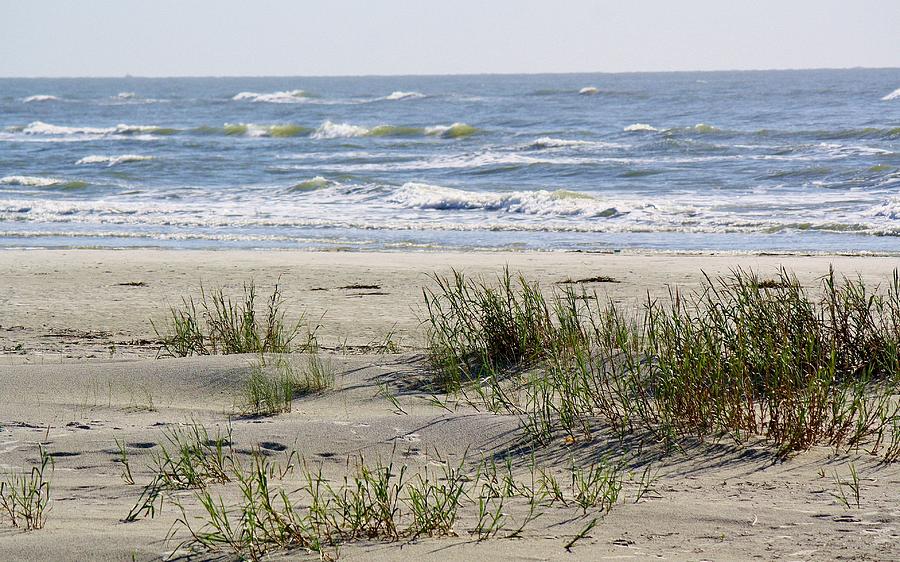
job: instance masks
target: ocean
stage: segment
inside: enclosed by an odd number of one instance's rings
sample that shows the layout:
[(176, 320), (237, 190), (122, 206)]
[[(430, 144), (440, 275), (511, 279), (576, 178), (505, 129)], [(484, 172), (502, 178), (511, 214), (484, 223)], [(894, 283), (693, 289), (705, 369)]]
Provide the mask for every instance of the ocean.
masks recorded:
[(900, 253), (900, 69), (535, 75), (417, 76), (413, 77), (0, 79), (0, 247), (302, 248), (331, 250), (528, 249), (534, 250)]

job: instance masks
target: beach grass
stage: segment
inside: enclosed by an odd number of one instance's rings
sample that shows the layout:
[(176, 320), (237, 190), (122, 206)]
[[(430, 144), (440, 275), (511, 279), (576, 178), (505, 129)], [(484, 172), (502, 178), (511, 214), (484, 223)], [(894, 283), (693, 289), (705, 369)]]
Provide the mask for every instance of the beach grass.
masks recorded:
[[(479, 541), (498, 536), (514, 538), (552, 506), (581, 509), (583, 514), (596, 514), (595, 522), (622, 500), (622, 486), (626, 478), (623, 464), (601, 463), (583, 467), (573, 464), (568, 472), (572, 485), (561, 484), (551, 471), (532, 465), (529, 479), (517, 479), (491, 459), (470, 466), (465, 456), (454, 462), (444, 460), (417, 470), (393, 460), (368, 462), (361, 456), (348, 459), (348, 473), (338, 481), (327, 480), (320, 468), (311, 468), (304, 463), (297, 474), (292, 463), (287, 469), (263, 454), (255, 453), (247, 464), (233, 463), (231, 479), (239, 487), (238, 502), (227, 503), (209, 487), (195, 489), (192, 498), (201, 508), (199, 515), (190, 515), (186, 497), (174, 499), (182, 511), (168, 538), (177, 542), (173, 553), (209, 553), (225, 551), (245, 559), (258, 560), (275, 551), (301, 549), (327, 559), (336, 559), (341, 545), (356, 541), (393, 541), (466, 534)], [(507, 512), (513, 502), (527, 502), (528, 508), (515, 516)], [(554, 493), (544, 483), (549, 476), (557, 483)]]
[(621, 435), (645, 432), (671, 444), (689, 436), (704, 438), (727, 435), (739, 443), (762, 436), (784, 454), (818, 445), (867, 450), (896, 461), (900, 403), (900, 279), (896, 271), (887, 286), (871, 290), (860, 280), (837, 278), (832, 272), (823, 277), (814, 295), (785, 269), (774, 279), (761, 280), (753, 273), (736, 268), (727, 276), (706, 279), (699, 291), (684, 293), (673, 287), (667, 301), (649, 300), (641, 307), (627, 308), (568, 287), (544, 293), (539, 286), (504, 271), (493, 284), (455, 272), (449, 277), (435, 276), (437, 288), (424, 290), (429, 357), (434, 386), (448, 393), (463, 393), (491, 411), (518, 414), (529, 438), (546, 443), (561, 435), (571, 441), (590, 440), (593, 431), (610, 427)]
[(261, 354), (252, 368), (239, 400), (239, 409), (242, 415), (251, 416), (265, 416), (290, 412), (293, 400), (297, 397), (325, 391), (334, 387), (336, 376), (335, 368), (331, 361), (317, 353), (311, 353), (301, 357), (282, 354), (268, 355)]
[(167, 321), (162, 327), (152, 322), (152, 326), (160, 342), (160, 353), (167, 356), (182, 357), (196, 355), (252, 353), (282, 353), (307, 350), (315, 346), (315, 328), (309, 328), (304, 314), (295, 322), (288, 322), (285, 317), (285, 303), (280, 286), (276, 283), (271, 293), (262, 307), (258, 306), (257, 290), (254, 281), (243, 284), (241, 294), (234, 298), (226, 294), (224, 287), (208, 290), (201, 286), (199, 298), (183, 297), (181, 307), (170, 307)]
[(54, 470), (54, 464), (53, 459), (43, 446), (39, 446), (40, 462), (24, 474), (14, 473), (7, 474), (4, 480), (0, 482), (0, 514), (4, 515), (10, 525), (25, 531), (31, 531), (43, 528), (46, 522), (50, 509), (51, 477)]

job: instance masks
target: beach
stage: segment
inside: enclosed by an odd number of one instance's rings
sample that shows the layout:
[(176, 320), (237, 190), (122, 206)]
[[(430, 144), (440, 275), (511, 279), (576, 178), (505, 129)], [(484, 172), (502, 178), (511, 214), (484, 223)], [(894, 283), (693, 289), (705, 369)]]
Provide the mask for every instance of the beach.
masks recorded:
[[(186, 555), (186, 530), (175, 521), (204, 514), (190, 489), (171, 492), (154, 515), (123, 522), (152, 476), (153, 455), (166, 445), (166, 431), (201, 424), (212, 435), (228, 435), (228, 448), (246, 467), (255, 454), (295, 468), (284, 485), (297, 488), (304, 468), (321, 469), (323, 476), (338, 483), (357, 459), (406, 465), (413, 475), (454, 462), (470, 467), (491, 457), (524, 481), (537, 465), (560, 471), (576, 462), (585, 465), (605, 459), (629, 459), (622, 496), (607, 513), (573, 505), (541, 507), (542, 516), (529, 519), (529, 503), (511, 498), (504, 508), (508, 528), (480, 541), (472, 532), (478, 522), (471, 509), (462, 510), (450, 533), (383, 540), (377, 536), (344, 541), (337, 554), (344, 560), (579, 559), (749, 560), (894, 559), (900, 556), (900, 468), (864, 451), (815, 446), (785, 458), (760, 439), (739, 443), (727, 437), (685, 441), (681, 451), (665, 452), (653, 443), (637, 446), (602, 429), (583, 442), (557, 440), (539, 448), (524, 448), (518, 416), (491, 412), (463, 400), (436, 402), (434, 390), (415, 383), (428, 378), (423, 288), (435, 289), (434, 274), (449, 275), (453, 269), (491, 281), (507, 268), (550, 292), (570, 287), (629, 308), (700, 287), (705, 274), (713, 278), (741, 267), (772, 279), (783, 266), (814, 294), (829, 269), (872, 286), (888, 286), (899, 261), (889, 256), (546, 252), (318, 252), (287, 250), (9, 250), (0, 251), (0, 349), (1, 446), (4, 469), (26, 469), (40, 461), (39, 443), (53, 459), (50, 509), (45, 528), (24, 533), (4, 526), (0, 532), (0, 558), (27, 560), (62, 559), (147, 560)], [(318, 353), (334, 372), (333, 388), (293, 399), (289, 412), (268, 416), (240, 416), (239, 400), (258, 357), (252, 354), (162, 358), (154, 325), (165, 332), (170, 308), (219, 286), (234, 295), (252, 281), (264, 297), (276, 283), (283, 291), (285, 317), (315, 329)], [(859, 473), (858, 497), (844, 504), (839, 497), (850, 466)], [(211, 494), (230, 504), (240, 501), (234, 483), (210, 485)], [(125, 483), (119, 443), (124, 444), (135, 484)], [(655, 476), (651, 491), (636, 484), (648, 464)], [(271, 559), (305, 555), (302, 548), (275, 551)], [(235, 555), (225, 547), (200, 558)]]

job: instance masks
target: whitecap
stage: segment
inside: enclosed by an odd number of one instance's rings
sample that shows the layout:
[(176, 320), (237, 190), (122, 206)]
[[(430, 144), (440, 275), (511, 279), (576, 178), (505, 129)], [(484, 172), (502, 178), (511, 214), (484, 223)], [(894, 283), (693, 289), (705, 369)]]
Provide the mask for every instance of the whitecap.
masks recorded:
[(625, 132), (657, 132), (658, 129), (648, 124), (642, 123), (636, 123), (627, 126), (622, 130)]
[(897, 89), (881, 98), (882, 101), (888, 101), (896, 99), (900, 99), (900, 88)]
[(71, 127), (55, 125), (39, 121), (34, 121), (20, 131), (25, 134), (32, 135), (102, 135), (117, 134), (128, 135), (138, 133), (152, 133), (166, 130), (156, 126), (119, 124), (114, 127)]
[(51, 95), (32, 95), (22, 99), (23, 103), (40, 102), (55, 101), (59, 101), (58, 97)]
[(622, 144), (597, 141), (576, 140), (562, 139), (550, 137), (541, 137), (523, 146), (526, 149), (535, 150), (561, 148), (622, 148), (627, 146)]
[(610, 217), (618, 215), (618, 211), (593, 196), (577, 192), (564, 190), (548, 190), (497, 192), (475, 192), (415, 182), (408, 182), (388, 197), (388, 201), (402, 207), (427, 210), (481, 210), (513, 214), (600, 217)]
[(0, 179), (0, 184), (7, 185), (15, 185), (35, 187), (46, 187), (63, 183), (63, 181), (54, 178), (27, 176), (7, 176)]
[(690, 129), (696, 132), (703, 133), (713, 133), (720, 132), (722, 130), (712, 125), (707, 124), (703, 123), (699, 123), (690, 128)]
[(439, 125), (428, 127), (424, 130), (427, 135), (438, 136), (448, 138), (458, 138), (472, 135), (477, 132), (476, 128), (465, 123), (457, 122), (447, 126), (443, 125)]
[(92, 155), (79, 159), (76, 163), (76, 165), (92, 164), (105, 164), (108, 166), (112, 166), (123, 163), (144, 161), (153, 160), (154, 157), (145, 155), (125, 154), (126, 155), (114, 156)]
[(305, 192), (314, 191), (326, 188), (340, 185), (339, 183), (321, 176), (316, 176), (293, 185), (286, 190), (289, 192)]
[(369, 128), (345, 123), (334, 123), (330, 121), (326, 121), (316, 129), (310, 138), (319, 139), (350, 138), (364, 136), (370, 132)]
[(587, 86), (589, 87), (584, 87), (579, 90), (579, 95), (595, 95), (599, 93), (599, 89), (595, 87), (591, 86)]
[(309, 94), (303, 90), (298, 89), (289, 91), (279, 91), (270, 93), (240, 92), (231, 98), (235, 101), (245, 101), (271, 103), (298, 103), (308, 100)]
[(394, 91), (383, 99), (388, 100), (400, 100), (422, 98), (426, 95), (416, 91)]

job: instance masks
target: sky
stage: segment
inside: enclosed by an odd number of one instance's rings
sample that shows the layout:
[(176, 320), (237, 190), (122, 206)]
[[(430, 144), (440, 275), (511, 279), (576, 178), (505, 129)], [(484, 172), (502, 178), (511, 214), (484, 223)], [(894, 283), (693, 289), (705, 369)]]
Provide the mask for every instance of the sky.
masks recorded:
[(243, 0), (0, 0), (0, 76), (275, 76), (658, 71), (799, 68), (900, 67), (900, 1), (896, 0), (554, 0)]

